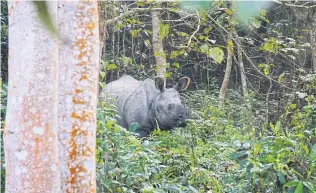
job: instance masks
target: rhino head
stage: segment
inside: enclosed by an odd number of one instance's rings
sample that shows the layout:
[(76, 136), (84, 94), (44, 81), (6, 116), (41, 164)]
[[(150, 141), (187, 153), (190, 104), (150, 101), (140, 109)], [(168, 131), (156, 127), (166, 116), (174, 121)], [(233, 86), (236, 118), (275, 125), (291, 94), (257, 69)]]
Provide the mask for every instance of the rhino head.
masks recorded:
[(166, 130), (171, 129), (175, 127), (182, 127), (186, 126), (185, 121), (189, 116), (187, 107), (181, 99), (179, 91), (184, 91), (188, 86), (191, 80), (187, 77), (181, 77), (174, 87), (170, 88), (165, 88), (164, 79), (159, 77), (155, 77), (155, 84), (156, 88), (160, 91), (156, 98), (154, 99), (152, 109), (154, 116), (158, 122), (159, 126), (161, 130)]

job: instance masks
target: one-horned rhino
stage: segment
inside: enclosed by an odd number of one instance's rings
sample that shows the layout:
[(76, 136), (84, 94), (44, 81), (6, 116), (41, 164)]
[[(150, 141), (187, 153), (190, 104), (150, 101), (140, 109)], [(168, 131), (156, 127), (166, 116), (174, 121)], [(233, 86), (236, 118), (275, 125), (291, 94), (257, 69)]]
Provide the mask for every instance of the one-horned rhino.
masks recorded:
[(179, 91), (184, 90), (189, 86), (190, 79), (186, 77), (181, 77), (174, 87), (170, 88), (165, 88), (164, 79), (156, 76), (155, 80), (147, 79), (143, 81), (139, 81), (128, 75), (124, 75), (123, 77), (106, 85), (104, 89), (101, 93), (101, 101), (105, 93), (106, 97), (105, 98), (107, 103), (114, 103), (117, 109), (119, 117), (118, 122), (122, 127), (127, 128), (133, 124), (139, 127), (134, 131), (139, 134), (140, 137), (147, 137), (153, 130), (157, 128), (157, 123), (161, 130), (170, 130), (175, 127), (184, 127), (186, 119), (188, 118), (188, 109), (187, 107), (180, 98)]

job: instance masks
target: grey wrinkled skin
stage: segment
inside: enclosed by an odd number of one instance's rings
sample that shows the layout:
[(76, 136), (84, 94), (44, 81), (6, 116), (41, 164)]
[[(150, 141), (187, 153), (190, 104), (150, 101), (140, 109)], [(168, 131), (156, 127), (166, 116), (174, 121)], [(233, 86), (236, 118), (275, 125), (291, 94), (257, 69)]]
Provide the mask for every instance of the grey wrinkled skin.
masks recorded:
[(147, 79), (143, 81), (139, 81), (128, 75), (125, 75), (118, 80), (108, 83), (101, 92), (101, 101), (106, 100), (105, 102), (109, 104), (115, 104), (119, 115), (118, 122), (122, 127), (127, 128), (132, 124), (138, 123), (138, 129), (134, 132), (139, 133), (140, 137), (147, 137), (156, 128), (158, 123), (160, 130), (170, 130), (175, 127), (184, 127), (186, 119), (188, 118), (188, 108), (181, 102), (179, 91), (186, 89), (190, 82), (190, 79), (186, 77), (181, 78), (173, 88), (164, 88), (164, 80), (156, 76), (155, 80)]

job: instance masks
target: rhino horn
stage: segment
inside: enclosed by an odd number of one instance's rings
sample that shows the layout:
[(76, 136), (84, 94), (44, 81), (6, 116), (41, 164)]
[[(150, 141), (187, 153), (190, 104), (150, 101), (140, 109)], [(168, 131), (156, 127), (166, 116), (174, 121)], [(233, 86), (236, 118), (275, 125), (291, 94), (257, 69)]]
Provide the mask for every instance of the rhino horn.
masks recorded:
[(188, 85), (189, 87), (190, 82), (190, 78), (187, 77), (183, 77), (179, 79), (177, 83), (174, 87), (175, 90), (180, 91), (187, 89)]

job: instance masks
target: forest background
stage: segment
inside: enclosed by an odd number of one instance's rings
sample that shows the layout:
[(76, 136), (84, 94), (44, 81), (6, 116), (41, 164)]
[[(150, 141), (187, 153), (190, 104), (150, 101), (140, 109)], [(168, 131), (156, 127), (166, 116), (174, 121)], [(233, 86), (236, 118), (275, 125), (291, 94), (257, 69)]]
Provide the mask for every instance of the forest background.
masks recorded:
[[(316, 5), (312, 2), (285, 2), (274, 1), (269, 3), (244, 1), (236, 2), (229, 1), (174, 2), (99, 1), (99, 8), (101, 49), (100, 88), (127, 73), (140, 80), (161, 75), (167, 79), (167, 87), (183, 76), (191, 78), (191, 83), (187, 91), (181, 94), (191, 110), (191, 118), (187, 127), (170, 132), (156, 131), (151, 138), (143, 143), (134, 136), (117, 125), (113, 106), (102, 107), (97, 113), (97, 182), (98, 192), (280, 192), (316, 192), (316, 88)], [(6, 114), (8, 71), (8, 21), (7, 2), (1, 0), (1, 123)], [(5, 186), (5, 168), (1, 167), (1, 187)], [(1, 151), (2, 161), (5, 154)]]

